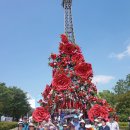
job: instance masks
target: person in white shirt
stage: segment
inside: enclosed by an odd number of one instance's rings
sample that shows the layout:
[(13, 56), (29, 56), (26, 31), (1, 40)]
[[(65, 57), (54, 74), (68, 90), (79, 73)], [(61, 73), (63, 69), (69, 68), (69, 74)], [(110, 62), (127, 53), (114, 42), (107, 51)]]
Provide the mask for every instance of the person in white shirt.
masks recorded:
[(103, 119), (100, 115), (97, 119), (98, 121), (98, 125), (99, 127), (102, 126), (102, 119)]
[[(95, 118), (93, 128), (95, 130), (99, 130), (99, 124), (98, 126), (99, 122), (97, 118), (96, 120)], [(102, 124), (101, 123), (101, 125), (102, 125)]]
[(117, 122), (115, 121), (113, 116), (111, 116), (113, 115), (109, 116), (109, 122), (107, 124), (110, 128), (110, 130), (119, 130), (119, 126)]

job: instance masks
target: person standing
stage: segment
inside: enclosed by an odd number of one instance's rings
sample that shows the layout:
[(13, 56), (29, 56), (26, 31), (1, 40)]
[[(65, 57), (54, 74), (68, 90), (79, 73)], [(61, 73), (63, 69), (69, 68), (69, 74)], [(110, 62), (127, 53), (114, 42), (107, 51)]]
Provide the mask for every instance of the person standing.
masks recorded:
[(94, 130), (91, 124), (86, 124), (85, 126), (86, 130)]
[(24, 126), (22, 121), (21, 120), (18, 124), (18, 130), (22, 130), (23, 126)]
[(68, 130), (67, 125), (68, 124), (63, 124), (63, 130)]
[(102, 119), (101, 123), (102, 121), (102, 126), (99, 127), (99, 130), (110, 130), (110, 127), (105, 123), (108, 122), (104, 119)]
[(97, 119), (98, 121), (98, 125), (99, 127), (102, 126), (102, 119), (103, 119), (100, 115)]
[(28, 119), (25, 115), (23, 118), (23, 126), (22, 130), (29, 130)]
[(119, 126), (117, 122), (115, 121), (113, 116), (111, 114), (109, 117), (109, 122), (107, 124), (110, 128), (110, 130), (119, 130)]
[(74, 118), (72, 122), (73, 126), (74, 126), (75, 130), (79, 130), (80, 125), (78, 116), (76, 115), (74, 115)]
[[(98, 119), (95, 119), (94, 121), (94, 125), (93, 126), (94, 130), (99, 130), (99, 127), (98, 123), (99, 123)], [(102, 125), (101, 124), (101, 126), (102, 126)]]
[(35, 130), (35, 127), (33, 123), (30, 123), (29, 126), (29, 130)]
[(81, 119), (80, 124), (79, 130), (86, 130), (85, 126), (85, 122), (86, 121), (82, 120)]

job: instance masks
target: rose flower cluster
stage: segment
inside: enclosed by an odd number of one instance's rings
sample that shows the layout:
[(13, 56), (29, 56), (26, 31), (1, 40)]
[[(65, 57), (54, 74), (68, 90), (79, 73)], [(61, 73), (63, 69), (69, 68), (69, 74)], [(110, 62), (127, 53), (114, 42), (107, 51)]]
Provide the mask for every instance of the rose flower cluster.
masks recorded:
[[(46, 85), (45, 89), (42, 94), (43, 98), (43, 99), (38, 102), (51, 114), (59, 110), (60, 109), (76, 109), (84, 111), (87, 111), (95, 104), (100, 100), (97, 96), (97, 91), (96, 87), (92, 82), (93, 73), (91, 64), (85, 61), (84, 57), (79, 46), (77, 44), (73, 43), (70, 42), (65, 34), (61, 34), (61, 41), (59, 45), (59, 54), (51, 54), (49, 60), (49, 64), (52, 68), (52, 81), (50, 85)], [(89, 117), (92, 118), (92, 115)], [(102, 112), (102, 109), (98, 109), (101, 110)]]

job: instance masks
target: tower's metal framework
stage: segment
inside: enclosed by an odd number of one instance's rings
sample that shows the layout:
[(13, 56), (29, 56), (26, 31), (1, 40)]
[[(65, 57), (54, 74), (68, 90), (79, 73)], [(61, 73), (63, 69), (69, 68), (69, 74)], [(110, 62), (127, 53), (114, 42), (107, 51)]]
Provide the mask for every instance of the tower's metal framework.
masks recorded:
[(72, 8), (72, 0), (62, 0), (62, 5), (64, 9), (64, 30), (67, 35), (69, 39), (69, 41), (73, 42), (74, 44), (75, 42), (75, 40), (73, 27), (72, 14), (72, 10), (71, 12)]

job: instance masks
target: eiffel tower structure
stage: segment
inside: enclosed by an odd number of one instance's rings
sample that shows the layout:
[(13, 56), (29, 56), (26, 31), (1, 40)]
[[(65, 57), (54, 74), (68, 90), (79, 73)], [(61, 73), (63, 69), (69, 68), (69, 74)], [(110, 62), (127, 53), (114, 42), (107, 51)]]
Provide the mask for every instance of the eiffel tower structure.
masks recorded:
[(72, 0), (62, 0), (62, 5), (64, 9), (64, 30), (66, 35), (67, 35), (70, 42), (75, 43), (74, 31), (73, 27), (72, 12)]

